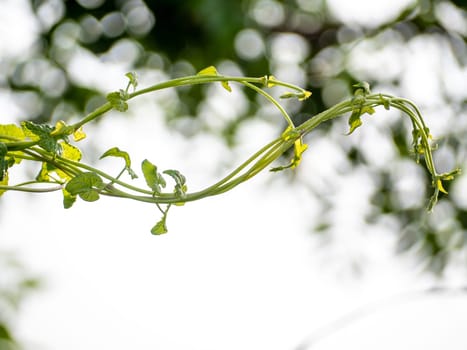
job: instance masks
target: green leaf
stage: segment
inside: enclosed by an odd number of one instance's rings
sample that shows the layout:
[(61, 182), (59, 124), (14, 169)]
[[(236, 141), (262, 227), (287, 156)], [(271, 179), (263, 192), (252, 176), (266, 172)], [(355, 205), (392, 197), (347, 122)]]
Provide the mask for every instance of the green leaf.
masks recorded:
[(62, 148), (62, 153), (61, 157), (70, 160), (75, 161), (77, 162), (81, 160), (82, 154), (79, 148), (76, 147), (70, 144), (64, 142), (60, 143), (60, 144)]
[[(53, 170), (55, 170), (55, 167), (54, 167), (50, 165), (49, 167), (49, 163), (45, 162), (43, 162), (41, 166), (41, 169), (39, 173), (36, 177), (36, 180), (39, 181), (44, 181), (46, 182), (50, 180), (50, 172)], [(53, 168), (51, 171), (50, 167), (53, 167)]]
[(346, 134), (348, 135), (352, 134), (355, 130), (356, 129), (362, 125), (362, 122), (360, 117), (361, 115), (360, 110), (354, 110), (349, 118), (348, 125), (349, 123), (350, 128), (349, 132)]
[(100, 158), (101, 159), (105, 157), (111, 156), (114, 157), (119, 157), (124, 159), (126, 168), (131, 166), (131, 161), (128, 153), (119, 149), (118, 147), (113, 147), (106, 151)]
[(138, 177), (136, 173), (131, 169), (131, 160), (129, 154), (126, 152), (121, 150), (117, 147), (113, 147), (105, 152), (100, 158), (101, 159), (108, 156), (117, 157), (124, 159), (125, 163), (125, 168), (133, 180), (134, 179)]
[(49, 134), (52, 136), (56, 136), (59, 134), (66, 136), (72, 133), (73, 129), (72, 127), (66, 124), (63, 120), (58, 120), (60, 121), (57, 121), (51, 133)]
[(75, 203), (76, 199), (76, 195), (73, 195), (68, 192), (65, 188), (62, 189), (63, 197), (63, 204), (65, 209), (71, 208), (74, 203)]
[(20, 141), (24, 140), (26, 136), (25, 135), (23, 129), (14, 124), (8, 124), (4, 125), (0, 125), (0, 140), (16, 141)]
[(178, 170), (166, 170), (162, 173), (166, 174), (174, 179), (175, 183), (174, 192), (177, 196), (182, 197), (186, 194), (187, 189), (185, 176), (181, 174)]
[(293, 168), (297, 167), (300, 163), (302, 158), (302, 154), (307, 150), (308, 146), (307, 144), (303, 143), (301, 133), (296, 129), (291, 126), (288, 126), (281, 136), (284, 141), (294, 140), (294, 156), (288, 165), (271, 168), (270, 171), (275, 172), (281, 171), (289, 168)]
[(197, 75), (206, 76), (217, 76), (218, 74), (217, 70), (214, 66), (210, 66), (208, 67), (207, 67), (198, 72)]
[(275, 172), (281, 171), (289, 168), (293, 169), (297, 167), (300, 163), (302, 158), (302, 154), (308, 149), (308, 146), (305, 142), (304, 144), (301, 138), (298, 138), (294, 143), (294, 156), (291, 160), (289, 164), (285, 166), (281, 166), (270, 169), (270, 171)]
[(356, 88), (355, 95), (359, 94), (363, 94), (366, 95), (371, 94), (370, 86), (368, 82), (364, 81), (352, 85)]
[[(43, 162), (40, 171), (36, 177), (36, 181), (49, 181), (51, 173), (56, 173), (61, 179), (67, 181), (72, 179), (72, 176), (65, 172), (60, 169), (51, 163)], [(68, 144), (64, 142), (61, 142), (60, 145), (62, 148), (62, 153), (61, 157), (69, 160), (79, 162), (82, 156), (81, 151), (76, 147), (72, 145)]]
[[(2, 180), (0, 180), (0, 185), (4, 186), (8, 186), (8, 174), (6, 171), (5, 173)], [(0, 189), (0, 196), (7, 190), (4, 190)]]
[(52, 131), (55, 129), (49, 125), (45, 124), (37, 124), (33, 122), (29, 121), (25, 121), (21, 123), (21, 125), (26, 136), (30, 137), (31, 139), (35, 140), (39, 139), (44, 136), (49, 136)]
[[(163, 212), (163, 215), (161, 219), (152, 227), (151, 232), (154, 235), (159, 235), (167, 233), (168, 231), (166, 223), (167, 215), (169, 210), (171, 206), (169, 203)], [(162, 209), (158, 206), (161, 211)]]
[[(137, 77), (135, 72), (129, 72), (124, 75), (129, 79), (129, 85), (128, 87), (131, 86), (133, 87), (133, 91), (135, 91), (138, 84)], [(128, 88), (127, 88), (127, 92), (128, 92)]]
[(455, 177), (461, 173), (461, 168), (457, 168), (450, 172), (439, 174), (436, 180), (435, 185), (439, 191), (443, 193), (448, 194), (448, 191), (444, 188), (443, 183), (443, 181), (452, 181)]
[(124, 90), (120, 90), (113, 92), (109, 93), (106, 97), (107, 101), (111, 104), (112, 108), (116, 109), (117, 111), (124, 112), (128, 110), (128, 105), (126, 101), (128, 97)]
[(100, 197), (98, 192), (94, 190), (90, 190), (90, 191), (83, 192), (79, 194), (79, 197), (85, 201), (89, 202), (93, 202), (98, 200)]
[(159, 193), (161, 192), (161, 188), (165, 188), (166, 184), (166, 183), (163, 177), (157, 170), (157, 166), (156, 166), (146, 159), (142, 161), (142, 171), (147, 184), (155, 193)]
[(85, 132), (84, 132), (82, 127), (80, 127), (80, 128), (73, 132), (73, 138), (75, 142), (77, 142), (85, 138), (86, 138), (86, 136)]
[(158, 222), (156, 224), (151, 230), (151, 233), (154, 235), (159, 235), (167, 233), (168, 231), (166, 224), (166, 216), (164, 215), (162, 219)]
[[(196, 74), (199, 76), (219, 76), (217, 69), (213, 66), (209, 66), (209, 67), (203, 69)], [(221, 81), (221, 84), (223, 88), (230, 92), (232, 92), (232, 90), (228, 82), (229, 81)]]
[(186, 182), (186, 180), (185, 176), (181, 174), (178, 170), (166, 170), (162, 172), (173, 178), (177, 185), (183, 186)]
[(221, 84), (223, 88), (229, 92), (232, 92), (232, 89), (229, 84), (228, 81), (221, 81)]
[[(81, 160), (82, 154), (79, 148), (76, 147), (70, 144), (63, 142), (58, 143), (60, 144), (62, 148), (62, 152), (61, 157), (72, 161), (78, 162)], [(58, 168), (52, 167), (52, 168), (49, 166), (50, 171), (55, 171), (56, 173), (61, 179), (66, 180), (70, 180), (71, 176)]]
[[(362, 125), (361, 116), (367, 113), (371, 115), (375, 113), (374, 108), (368, 105), (365, 105), (365, 95), (366, 93), (362, 87), (356, 91), (356, 94), (352, 101), (352, 112), (348, 122), (350, 129), (347, 135), (349, 135), (355, 131), (359, 127)], [(369, 85), (368, 88), (369, 90)]]
[(423, 133), (425, 133), (429, 139), (430, 138), (431, 138), (430, 132), (428, 128), (425, 128), (423, 132), (422, 130), (414, 126), (413, 130), (412, 131), (412, 141), (413, 151), (415, 155), (416, 160), (417, 164), (420, 160), (420, 155), (421, 155), (425, 154), (426, 150), (426, 146), (424, 142), (423, 141)]
[(91, 202), (99, 199), (99, 191), (103, 189), (104, 185), (102, 180), (100, 176), (96, 173), (92, 172), (86, 172), (78, 175), (71, 179), (64, 188), (73, 196), (79, 195), (83, 200)]
[(28, 136), (33, 140), (38, 140), (38, 145), (47, 151), (56, 154), (61, 154), (62, 148), (58, 143), (56, 138), (51, 135), (55, 128), (45, 124), (37, 124), (33, 122), (29, 121), (25, 121), (21, 123), (24, 133)]

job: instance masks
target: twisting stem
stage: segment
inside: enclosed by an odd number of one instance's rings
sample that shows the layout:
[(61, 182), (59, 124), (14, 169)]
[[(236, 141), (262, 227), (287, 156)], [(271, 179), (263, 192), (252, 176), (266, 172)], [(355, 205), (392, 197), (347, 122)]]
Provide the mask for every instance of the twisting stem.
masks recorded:
[[(137, 82), (133, 73), (126, 74), (130, 80), (125, 90), (114, 92), (107, 96), (108, 101), (75, 123), (68, 126), (63, 122), (58, 122), (55, 128), (45, 127), (31, 123), (26, 125), (28, 130), (19, 128), (4, 125), (5, 135), (0, 134), (0, 196), (4, 191), (49, 192), (63, 190), (67, 207), (71, 206), (77, 196), (89, 201), (95, 201), (101, 195), (123, 198), (156, 204), (163, 217), (151, 231), (155, 234), (166, 233), (165, 221), (171, 204), (181, 204), (224, 193), (255, 176), (269, 166), (291, 148), (294, 148), (294, 157), (288, 166), (270, 169), (274, 171), (297, 167), (301, 159), (301, 155), (307, 148), (302, 138), (324, 122), (342, 116), (349, 115), (350, 133), (362, 124), (360, 117), (366, 113), (373, 113), (375, 108), (379, 106), (390, 107), (398, 109), (410, 118), (414, 131), (414, 145), (417, 151), (423, 154), (426, 166), (433, 179), (434, 193), (430, 202), (430, 208), (436, 203), (439, 192), (445, 192), (441, 181), (450, 180), (460, 171), (456, 169), (449, 173), (437, 174), (430, 145), (431, 136), (418, 107), (409, 100), (384, 94), (371, 94), (367, 83), (358, 84), (354, 97), (339, 103), (296, 126), (282, 104), (264, 89), (276, 86), (293, 90), (280, 96), (286, 98), (294, 97), (302, 100), (308, 98), (311, 93), (295, 85), (280, 81), (271, 76), (257, 77), (236, 77), (219, 75), (214, 67), (209, 67), (196, 75), (178, 78), (166, 81), (129, 93), (130, 87), (136, 88)], [(102, 156), (112, 156), (124, 158), (125, 166), (115, 177), (93, 166), (81, 162), (81, 153), (76, 147), (69, 145), (67, 137), (72, 134), (76, 139), (83, 138), (81, 128), (115, 108), (119, 111), (125, 111), (128, 107), (127, 101), (142, 95), (169, 88), (220, 82), (226, 90), (231, 91), (230, 83), (240, 84), (263, 96), (278, 109), (288, 124), (288, 128), (278, 137), (261, 148), (219, 181), (201, 190), (188, 193), (185, 183), (185, 177), (175, 170), (167, 170), (162, 172), (176, 181), (172, 192), (161, 192), (166, 185), (163, 175), (159, 173), (156, 166), (146, 160), (146, 166), (142, 166), (143, 174), (149, 189), (137, 187), (121, 180), (122, 174), (127, 170), (133, 179), (136, 175), (132, 170), (129, 154), (116, 148), (111, 149)], [(12, 186), (8, 185), (8, 168), (22, 161), (43, 163), (40, 175), (34, 180)], [(37, 188), (32, 186), (40, 184), (56, 184), (57, 186), (46, 188)], [(31, 131), (34, 136), (30, 139)]]

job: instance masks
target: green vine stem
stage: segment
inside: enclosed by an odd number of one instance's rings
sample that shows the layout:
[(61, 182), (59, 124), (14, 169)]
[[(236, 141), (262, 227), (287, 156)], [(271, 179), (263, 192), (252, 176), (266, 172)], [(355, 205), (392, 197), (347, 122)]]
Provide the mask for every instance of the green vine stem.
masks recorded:
[[(354, 96), (310, 118), (297, 127), (280, 102), (265, 90), (276, 87), (289, 89), (280, 98), (307, 99), (312, 93), (295, 85), (277, 80), (274, 76), (254, 77), (221, 76), (212, 65), (195, 75), (166, 81), (136, 91), (138, 82), (134, 73), (127, 73), (128, 83), (127, 88), (107, 94), (107, 102), (75, 123), (68, 126), (63, 120), (52, 126), (25, 121), (19, 126), (11, 124), (0, 126), (0, 195), (7, 191), (19, 191), (40, 193), (62, 191), (64, 208), (70, 208), (78, 197), (91, 202), (99, 199), (101, 195), (128, 199), (155, 204), (163, 216), (151, 230), (153, 234), (167, 233), (166, 220), (171, 205), (178, 205), (227, 192), (263, 171), (290, 149), (294, 149), (294, 155), (289, 164), (269, 169), (274, 172), (297, 167), (307, 146), (302, 138), (324, 122), (342, 116), (349, 115), (349, 135), (362, 124), (361, 115), (374, 113), (376, 107), (382, 106), (386, 109), (395, 108), (410, 118), (412, 123), (413, 149), (418, 163), (422, 157), (431, 176), (434, 190), (427, 209), (432, 210), (438, 200), (439, 192), (447, 193), (442, 182), (453, 179), (460, 169), (445, 173), (437, 173), (433, 159), (430, 133), (417, 106), (409, 100), (384, 94), (372, 94), (368, 84), (364, 82), (355, 85)], [(74, 144), (85, 137), (83, 127), (113, 109), (124, 113), (128, 108), (128, 101), (144, 94), (153, 93), (164, 89), (190, 85), (208, 84), (219, 83), (228, 91), (232, 91), (230, 83), (240, 84), (263, 96), (278, 109), (288, 126), (281, 136), (265, 145), (219, 181), (199, 191), (187, 192), (186, 177), (177, 170), (159, 171), (156, 165), (147, 160), (142, 161), (141, 169), (148, 188), (141, 188), (119, 179), (127, 171), (132, 179), (138, 176), (132, 168), (130, 154), (116, 147), (109, 149), (101, 157), (119, 157), (126, 164), (117, 176), (110, 175), (101, 170), (81, 162), (81, 151)], [(9, 168), (24, 161), (40, 163), (41, 169), (35, 179), (14, 185), (9, 184), (8, 172)], [(165, 191), (167, 177), (171, 178), (175, 184), (171, 191)], [(73, 144), (68, 140), (71, 136), (74, 140)]]

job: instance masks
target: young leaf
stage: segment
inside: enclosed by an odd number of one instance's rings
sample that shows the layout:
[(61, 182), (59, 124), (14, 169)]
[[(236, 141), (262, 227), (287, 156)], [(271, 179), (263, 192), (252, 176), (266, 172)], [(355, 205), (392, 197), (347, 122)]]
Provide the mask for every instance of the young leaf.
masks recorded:
[(196, 74), (198, 75), (213, 76), (217, 76), (218, 74), (217, 70), (214, 66), (210, 66), (208, 67), (203, 69)]
[(128, 104), (126, 103), (127, 95), (123, 90), (113, 92), (109, 93), (106, 97), (107, 101), (111, 104), (112, 108), (113, 108), (120, 112), (124, 112), (128, 110)]
[(60, 144), (62, 148), (62, 153), (61, 157), (69, 160), (76, 161), (80, 161), (82, 156), (80, 149), (70, 144), (64, 143), (66, 142), (61, 142)]
[(443, 193), (448, 194), (448, 191), (444, 188), (443, 183), (443, 181), (450, 181), (454, 179), (455, 177), (461, 173), (461, 169), (457, 168), (453, 170), (453, 171), (441, 174), (437, 177), (436, 182), (436, 187), (439, 191)]
[[(36, 177), (36, 181), (49, 181), (51, 173), (55, 172), (62, 180), (67, 181), (72, 179), (72, 176), (51, 163), (43, 162), (40, 171)], [(60, 144), (62, 148), (62, 153), (61, 157), (70, 160), (78, 162), (81, 160), (82, 155), (80, 150), (76, 147), (65, 142), (61, 142)]]
[(86, 136), (86, 134), (84, 132), (82, 127), (79, 128), (79, 129), (73, 132), (73, 138), (75, 142), (77, 142), (85, 138)]
[(131, 169), (131, 160), (129, 154), (126, 152), (121, 150), (117, 147), (113, 147), (105, 152), (100, 158), (101, 159), (108, 156), (117, 157), (124, 159), (125, 163), (125, 168), (133, 180), (134, 179), (138, 177), (136, 173)]
[(129, 72), (124, 75), (129, 79), (129, 85), (127, 89), (127, 93), (128, 92), (128, 88), (131, 86), (133, 87), (133, 91), (135, 91), (138, 84), (137, 77), (135, 72)]
[(75, 196), (79, 195), (83, 200), (92, 202), (99, 199), (99, 192), (104, 186), (103, 182), (100, 176), (93, 172), (86, 172), (80, 174), (76, 176), (68, 182), (65, 188), (70, 194)]
[[(2, 180), (0, 180), (0, 185), (4, 186), (8, 186), (8, 175), (7, 171), (4, 175)], [(0, 196), (7, 190), (4, 190), (0, 189)]]
[[(81, 159), (82, 155), (80, 149), (72, 145), (65, 142), (60, 142), (60, 145), (62, 149), (62, 152), (61, 157), (72, 161), (79, 162)], [(54, 166), (49, 163), (48, 165), (47, 163), (47, 168), (49, 173), (53, 171), (62, 179), (65, 180), (69, 180), (73, 177), (69, 175), (69, 174)]]
[(157, 166), (156, 166), (146, 159), (142, 161), (142, 171), (147, 184), (155, 193), (159, 193), (161, 192), (161, 188), (165, 188), (166, 184), (165, 180), (164, 179), (161, 174), (157, 172)]
[(23, 129), (14, 124), (6, 124), (4, 125), (0, 125), (0, 140), (6, 140), (10, 141), (11, 140), (20, 141), (25, 139), (25, 135)]
[(282, 134), (281, 136), (284, 141), (287, 141), (291, 139), (295, 139), (300, 136), (300, 132), (296, 129), (289, 125), (286, 129)]
[(37, 124), (33, 122), (29, 121), (23, 121), (25, 122), (21, 122), (21, 124), (24, 134), (34, 140), (40, 139), (43, 136), (49, 136), (50, 134), (54, 129), (54, 128), (48, 125), (44, 124)]
[(55, 128), (45, 124), (37, 124), (33, 122), (29, 121), (23, 121), (21, 125), (25, 134), (33, 140), (38, 140), (38, 145), (47, 151), (56, 154), (60, 154), (62, 150), (61, 146), (58, 143), (56, 138), (51, 135)]
[(448, 194), (447, 190), (443, 187), (443, 183), (442, 183), (441, 179), (438, 178), (436, 182), (436, 185), (439, 191), (441, 191), (443, 193)]
[(303, 143), (301, 138), (300, 138), (295, 141), (294, 146), (294, 156), (291, 160), (289, 164), (285, 166), (281, 166), (270, 169), (270, 171), (275, 172), (281, 171), (289, 168), (293, 169), (297, 167), (300, 163), (302, 158), (302, 154), (307, 150), (308, 146), (307, 144)]
[(151, 233), (154, 235), (159, 235), (164, 234), (168, 232), (167, 226), (166, 224), (167, 214), (171, 206), (169, 203), (166, 208), (163, 212), (163, 216), (162, 217), (151, 230)]
[(356, 110), (353, 110), (351, 115), (349, 118), (348, 125), (349, 123), (350, 128), (349, 132), (346, 134), (348, 135), (352, 134), (354, 131), (356, 129), (362, 125), (362, 122), (360, 116), (361, 116), (360, 109)]
[(51, 170), (55, 170), (55, 167), (54, 167), (48, 163), (47, 162), (43, 162), (41, 166), (41, 169), (39, 173), (36, 177), (35, 179), (38, 181), (42, 181), (46, 182), (50, 180), (50, 175), (49, 175), (51, 171), (50, 167), (52, 167), (54, 168)]
[[(217, 76), (219, 75), (216, 68), (214, 66), (210, 66), (206, 68), (205, 68), (197, 73), (197, 75), (206, 76)], [(221, 84), (223, 88), (230, 92), (232, 92), (232, 90), (228, 82), (229, 81), (221, 81)]]
[(310, 91), (305, 90), (301, 93), (300, 93), (298, 97), (299, 101), (302, 101), (308, 99), (312, 94), (312, 92)]
[(56, 122), (55, 126), (52, 131), (51, 134), (53, 136), (57, 135), (58, 133), (62, 133), (67, 131), (67, 127), (66, 123), (62, 120), (60, 120)]
[(366, 113), (370, 114), (370, 115), (375, 113), (374, 108), (365, 104), (365, 97), (368, 91), (369, 93), (369, 85), (365, 81), (361, 83), (353, 86), (362, 86), (355, 91), (355, 95), (352, 101), (352, 112), (348, 122), (350, 129), (347, 135), (349, 135), (355, 131), (355, 130), (362, 125), (361, 116)]
[(268, 88), (274, 87), (277, 84), (274, 82), (278, 80), (272, 75), (268, 75), (270, 76), (265, 76), (261, 79), (264, 86)]
[(229, 92), (232, 92), (232, 89), (229, 84), (228, 81), (221, 81), (221, 84), (223, 88)]
[(357, 88), (355, 92), (355, 94), (359, 94), (361, 89), (361, 93), (365, 95), (367, 95), (371, 94), (369, 82), (363, 81), (353, 85), (353, 87)]
[(167, 233), (168, 231), (166, 224), (166, 216), (164, 215), (159, 222), (157, 222), (155, 226), (151, 229), (151, 233), (154, 235), (159, 235)]
[(382, 103), (385, 109), (388, 110), (390, 109), (390, 101), (389, 99), (384, 97), (380, 94), (380, 103)]
[(289, 164), (285, 166), (281, 166), (270, 169), (270, 171), (274, 172), (281, 171), (285, 169), (292, 168), (292, 169), (298, 166), (301, 161), (302, 155), (306, 150), (309, 146), (307, 144), (303, 143), (302, 138), (299, 131), (298, 131), (290, 126), (282, 133), (282, 140), (287, 141), (295, 138), (294, 145), (294, 156), (291, 160)]
[(300, 137), (294, 144), (294, 157), (291, 163), (291, 167), (292, 169), (296, 167), (300, 164), (302, 158), (302, 154), (308, 149), (308, 145), (302, 142), (302, 140)]
[(309, 91), (304, 90), (301, 92), (286, 92), (279, 97), (283, 99), (296, 98), (300, 101), (302, 101), (310, 97), (312, 93)]
[(122, 151), (117, 147), (113, 147), (106, 151), (99, 159), (110, 156), (123, 158), (125, 162), (125, 166), (128, 167), (132, 166), (131, 165), (131, 161), (128, 153), (124, 151)]
[(177, 196), (182, 197), (184, 196), (187, 190), (186, 181), (186, 180), (185, 176), (180, 173), (179, 171), (175, 170), (166, 170), (162, 173), (166, 174), (174, 179), (175, 183), (174, 192)]
[(64, 188), (62, 189), (63, 197), (63, 204), (65, 209), (68, 209), (72, 207), (76, 200), (76, 195), (72, 195)]

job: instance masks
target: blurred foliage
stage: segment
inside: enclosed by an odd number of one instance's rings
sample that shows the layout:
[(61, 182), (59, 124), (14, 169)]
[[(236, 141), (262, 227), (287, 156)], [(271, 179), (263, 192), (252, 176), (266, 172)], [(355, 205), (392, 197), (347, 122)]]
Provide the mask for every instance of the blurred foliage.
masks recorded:
[[(421, 0), (409, 2), (392, 16), (379, 22), (365, 21), (365, 8), (360, 9), (361, 17), (348, 20), (340, 18), (328, 0), (244, 0), (220, 2), (215, 0), (107, 0), (30, 0), (31, 8), (39, 24), (40, 32), (33, 49), (20, 57), (1, 57), (3, 77), (0, 81), (0, 87), (9, 89), (27, 119), (46, 122), (84, 113), (100, 102), (105, 91), (95, 84), (81, 81), (79, 75), (71, 73), (70, 62), (79, 53), (85, 53), (102, 62), (122, 64), (126, 71), (157, 71), (173, 77), (190, 74), (210, 65), (216, 65), (224, 74), (239, 72), (253, 76), (273, 74), (313, 91), (313, 96), (304, 103), (287, 106), (299, 123), (350, 94), (352, 84), (365, 79), (374, 87), (389, 90), (403, 96), (412, 93), (405, 77), (410, 71), (399, 56), (377, 63), (371, 60), (381, 51), (407, 49), (406, 56), (413, 54), (409, 47), (422, 38), (435, 40), (455, 61), (464, 83), (463, 88), (453, 92), (444, 73), (438, 73), (439, 96), (430, 96), (438, 104), (414, 101), (421, 106), (423, 114), (435, 114), (449, 122), (449, 127), (439, 127), (440, 163), (446, 162), (446, 169), (457, 165), (466, 170), (467, 94), (465, 74), (467, 67), (467, 13), (464, 1)], [(348, 161), (339, 167), (339, 177), (345, 178), (362, 169), (372, 178), (371, 190), (361, 192), (371, 203), (364, 212), (357, 212), (369, 233), (375, 225), (386, 226), (398, 237), (397, 252), (414, 254), (429, 271), (440, 274), (453, 264), (467, 266), (467, 190), (465, 175), (446, 189), (452, 194), (444, 197), (434, 213), (427, 216), (424, 188), (407, 189), (404, 184), (413, 176), (430, 188), (430, 178), (416, 168), (406, 168), (407, 158), (412, 157), (409, 130), (403, 122), (389, 122), (390, 127), (371, 129), (395, 148), (396, 156), (376, 164), (370, 149), (365, 149), (360, 144), (368, 134), (339, 141), (345, 129), (325, 124), (320, 130), (322, 136), (334, 141)], [(338, 237), (340, 213), (336, 208), (342, 207), (332, 194), (343, 189), (317, 172), (315, 182), (326, 186), (312, 186), (305, 180), (311, 176), (292, 176), (321, 201), (322, 213), (309, 221), (312, 231), (326, 237)], [(189, 130), (180, 127), (180, 131), (188, 135), (194, 131), (211, 130), (201, 115), (206, 88), (190, 88), (177, 91), (179, 99), (167, 109), (167, 122), (174, 127), (188, 124), (176, 122), (180, 118), (190, 118)], [(36, 286), (34, 280), (25, 277), (8, 286), (0, 285), (0, 344), (14, 344), (7, 316), (15, 308), (25, 292)], [(238, 128), (253, 117), (264, 116), (261, 103), (251, 95), (247, 95), (249, 105), (217, 131), (231, 145), (235, 145)], [(7, 265), (1, 260), (2, 277)], [(303, 166), (298, 173), (308, 171)], [(432, 118), (438, 125), (440, 119)]]
[(16, 313), (27, 295), (38, 288), (40, 284), (38, 279), (32, 276), (14, 254), (5, 252), (0, 252), (0, 269), (1, 273), (0, 278), (0, 349), (5, 350), (13, 350), (20, 349), (20, 346), (15, 339), (14, 332), (11, 327), (15, 317)]
[[(313, 91), (313, 97), (304, 103), (287, 106), (294, 113), (297, 124), (350, 94), (352, 83), (366, 79), (374, 86), (396, 91), (401, 97), (411, 93), (404, 76), (407, 72), (401, 56), (390, 62), (371, 63), (373, 58), (368, 52), (375, 54), (391, 49), (406, 48), (420, 38), (437, 40), (445, 50), (449, 50), (463, 73), (467, 69), (466, 22), (466, 9), (463, 1), (446, 1), (424, 0), (409, 2), (390, 18), (365, 22), (365, 18), (342, 19), (331, 5), (332, 1), (318, 0), (249, 0), (222, 2), (211, 0), (106, 1), (94, 0), (31, 0), (31, 6), (42, 28), (36, 45), (29, 55), (15, 60), (5, 84), (15, 93), (28, 92), (28, 118), (43, 121), (84, 112), (105, 92), (95, 85), (83, 83), (70, 73), (70, 59), (84, 50), (103, 62), (120, 62), (127, 69), (159, 71), (173, 77), (189, 74), (210, 65), (255, 76), (271, 73)], [(371, 205), (361, 218), (370, 228), (388, 221), (397, 223), (391, 226), (399, 238), (398, 252), (414, 252), (431, 272), (442, 273), (450, 261), (466, 263), (467, 226), (465, 193), (444, 197), (438, 214), (428, 217), (425, 211), (424, 188), (404, 192), (397, 187), (411, 176), (424, 181), (428, 189), (430, 178), (414, 168), (401, 175), (400, 169), (412, 155), (408, 127), (400, 122), (390, 122), (390, 128), (374, 130), (391, 141), (398, 155), (383, 166), (374, 164), (368, 150), (362, 150), (355, 138), (339, 146), (349, 160), (342, 177), (362, 168), (370, 174), (375, 184), (368, 196)], [(446, 158), (447, 168), (458, 165), (465, 169), (466, 91), (450, 92), (448, 81), (439, 76), (440, 96), (433, 97), (439, 104), (421, 103), (423, 112), (439, 113), (440, 105), (447, 108), (440, 112), (454, 117), (446, 118), (453, 125), (438, 134), (441, 155), (452, 154), (454, 159)], [(210, 130), (201, 115), (205, 88), (190, 88), (177, 91), (180, 100), (167, 109), (167, 122), (177, 127), (177, 118), (190, 118), (191, 130)], [(331, 184), (325, 188), (310, 188), (323, 204), (323, 214), (315, 225), (319, 232), (332, 234), (340, 217), (331, 215), (336, 204), (328, 194), (339, 189)], [(262, 104), (251, 95), (246, 95), (249, 100), (248, 107), (226, 123), (218, 133), (234, 146), (239, 127), (261, 113)], [(338, 126), (325, 125), (320, 131), (329, 137), (343, 132)], [(466, 187), (454, 183), (455, 191), (466, 191)], [(458, 26), (451, 18), (460, 18)], [(181, 127), (180, 132), (191, 133)]]

